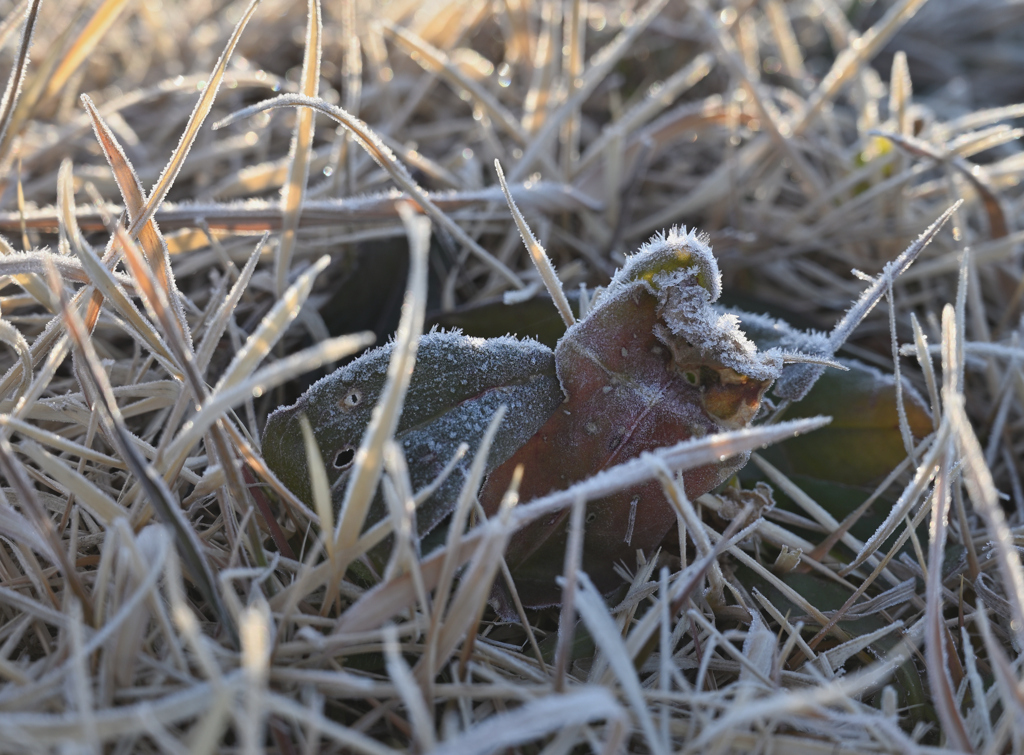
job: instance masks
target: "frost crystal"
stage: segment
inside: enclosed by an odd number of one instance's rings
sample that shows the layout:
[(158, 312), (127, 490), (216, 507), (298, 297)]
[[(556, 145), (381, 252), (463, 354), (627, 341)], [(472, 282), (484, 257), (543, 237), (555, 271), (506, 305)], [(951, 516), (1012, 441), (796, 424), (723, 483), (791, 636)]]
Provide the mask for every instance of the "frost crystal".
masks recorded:
[[(828, 335), (817, 331), (804, 331), (794, 328), (785, 321), (762, 314), (751, 313), (737, 309), (726, 310), (727, 315), (737, 318), (739, 325), (758, 348), (787, 353), (797, 353), (815, 356), (829, 357), (832, 353)], [(824, 365), (801, 363), (785, 365), (772, 390), (777, 398), (797, 401), (805, 397), (825, 369)]]
[(740, 328), (740, 320), (735, 314), (723, 312), (712, 306), (708, 292), (701, 288), (673, 286), (661, 289), (660, 296), (663, 306), (663, 316), (672, 335), (681, 336), (704, 354), (739, 373), (761, 380), (777, 379), (782, 371), (782, 354), (776, 348), (761, 352)]
[(654, 256), (683, 251), (690, 252), (698, 274), (707, 279), (701, 285), (706, 286), (712, 303), (721, 295), (721, 276), (716, 260), (708, 243), (709, 236), (694, 229), (687, 231), (686, 227), (673, 226), (667, 233), (663, 231), (657, 233), (635, 253), (629, 256), (623, 266), (619, 269), (606, 289), (606, 293), (614, 292), (616, 287), (637, 279), (637, 273), (646, 260)]
[(603, 297), (610, 300), (633, 290), (638, 281), (644, 281), (650, 291), (659, 298), (661, 316), (669, 333), (686, 341), (704, 356), (740, 373), (759, 380), (774, 380), (783, 372), (781, 351), (775, 349), (761, 350), (741, 331), (739, 318), (734, 314), (712, 306), (721, 294), (721, 275), (706, 235), (674, 226), (669, 232), (657, 234), (626, 261), (603, 293)]

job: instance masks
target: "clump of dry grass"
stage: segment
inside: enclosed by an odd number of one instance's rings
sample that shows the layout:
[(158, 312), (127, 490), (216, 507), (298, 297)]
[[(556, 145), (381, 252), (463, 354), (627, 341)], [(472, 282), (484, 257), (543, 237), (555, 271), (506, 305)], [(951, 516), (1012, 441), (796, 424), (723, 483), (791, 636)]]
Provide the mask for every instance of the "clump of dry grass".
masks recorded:
[[(0, 2), (0, 59), (12, 72), (0, 106), (0, 339), (5, 345), (0, 386), (0, 750), (220, 751), (567, 751), (1016, 752), (1024, 745), (1019, 650), (1024, 644), (1024, 578), (1018, 553), (1024, 506), (1019, 470), (1021, 434), (1021, 159), (1016, 91), (980, 83), (1006, 76), (1001, 60), (981, 54), (977, 40), (1012, 50), (1021, 6), (1004, 0), (872, 2), (589, 2), (317, 3), (67, 3)], [(875, 536), (858, 540), (832, 510), (756, 454), (755, 463), (803, 511), (738, 523), (723, 534), (703, 522), (727, 501), (707, 495), (685, 511), (696, 556), (673, 569), (637, 564), (626, 597), (612, 607), (572, 565), (585, 500), (694, 465), (814, 429), (818, 420), (779, 422), (692, 442), (607, 470), (576, 486), (473, 527), (452, 527), (446, 547), (420, 559), (401, 516), (359, 533), (381, 475), (407, 500), (414, 495), (390, 438), (429, 298), (443, 309), (540, 284), (491, 167), (494, 160), (567, 286), (603, 284), (624, 255), (661, 227), (682, 221), (708, 231), (732, 291), (787, 308), (828, 329), (869, 277), (886, 298), (844, 348), (891, 371), (895, 363), (930, 399), (934, 432), (920, 442), (903, 432), (911, 454), (870, 496), (894, 502)], [(277, 482), (259, 457), (259, 427), (295, 379), (363, 349), (373, 336), (341, 334), (319, 314), (347, 274), (357, 246), (408, 237), (410, 270), (390, 381), (338, 519), (326, 503), (311, 510)], [(495, 624), (485, 605), (509, 534), (535, 516), (573, 506), (566, 608), (520, 627)], [(886, 265), (956, 201), (951, 232), (939, 232), (914, 267), (896, 277)], [(799, 565), (842, 593), (843, 607), (826, 611), (783, 577)], [(400, 554), (376, 585), (359, 566), (360, 557), (395, 530)], [(953, 99), (948, 90), (913, 91), (944, 64), (977, 85)], [(869, 631), (851, 631), (851, 618), (881, 620)], [(468, 522), (469, 493), (454, 521)], [(946, 41), (938, 56), (921, 39)], [(431, 227), (444, 253), (428, 250)]]

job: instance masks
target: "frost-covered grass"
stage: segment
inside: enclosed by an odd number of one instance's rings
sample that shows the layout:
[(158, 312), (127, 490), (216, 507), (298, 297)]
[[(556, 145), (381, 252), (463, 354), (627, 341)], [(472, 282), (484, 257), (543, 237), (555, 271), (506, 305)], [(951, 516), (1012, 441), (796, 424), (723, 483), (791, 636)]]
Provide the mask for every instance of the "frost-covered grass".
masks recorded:
[[(0, 70), (11, 72), (0, 106), (0, 604), (0, 751), (221, 752), (749, 752), (844, 753), (1024, 750), (1020, 647), (1024, 647), (1024, 487), (1021, 482), (1022, 153), (1017, 144), (1024, 6), (1010, 0), (526, 2), (223, 2), (0, 0)], [(930, 434), (914, 434), (909, 413), (888, 428), (911, 453), (847, 507), (849, 487), (788, 474), (758, 450), (824, 423), (792, 416), (814, 363), (783, 371), (774, 407), (747, 429), (684, 442), (600, 472), (575, 485), (478, 523), (474, 498), (494, 424), (466, 451), (468, 484), (441, 548), (420, 553), (407, 514), (417, 492), (393, 441), (417, 341), (428, 315), (501, 297), (519, 301), (553, 282), (537, 251), (547, 249), (566, 291), (607, 284), (629, 252), (676, 223), (710, 234), (728, 308), (784, 315), (820, 332), (811, 340), (778, 330), (781, 350), (857, 359), (901, 376), (897, 403), (916, 389), (930, 408)], [(331, 368), (398, 324), (379, 401), (336, 511), (322, 476), (311, 479), (313, 506), (297, 498), (266, 469), (259, 443), (267, 415)], [(647, 480), (661, 480), (687, 534), (658, 558), (621, 565), (632, 585), (607, 600), (576, 567), (586, 502)], [(565, 606), (502, 625), (487, 604), (510, 535), (537, 518), (570, 511)], [(764, 484), (686, 501), (673, 473), (751, 450), (754, 472), (792, 505), (767, 511)], [(391, 516), (362, 529), (379, 484), (394, 503)], [(364, 556), (391, 534), (396, 554), (381, 575)], [(373, 266), (397, 239), (410, 270)], [(925, 248), (921, 234), (948, 210), (949, 219)]]

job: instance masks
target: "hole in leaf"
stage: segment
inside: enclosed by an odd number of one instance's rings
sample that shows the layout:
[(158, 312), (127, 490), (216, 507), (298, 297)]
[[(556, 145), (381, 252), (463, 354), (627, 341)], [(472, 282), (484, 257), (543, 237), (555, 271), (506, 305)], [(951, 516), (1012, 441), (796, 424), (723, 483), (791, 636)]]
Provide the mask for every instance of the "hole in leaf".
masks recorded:
[(353, 387), (346, 393), (339, 403), (340, 407), (344, 410), (351, 410), (360, 404), (362, 400), (362, 392), (357, 388)]
[(353, 461), (355, 453), (354, 449), (349, 446), (338, 451), (335, 455), (333, 462), (333, 466), (337, 469), (344, 469), (350, 466)]

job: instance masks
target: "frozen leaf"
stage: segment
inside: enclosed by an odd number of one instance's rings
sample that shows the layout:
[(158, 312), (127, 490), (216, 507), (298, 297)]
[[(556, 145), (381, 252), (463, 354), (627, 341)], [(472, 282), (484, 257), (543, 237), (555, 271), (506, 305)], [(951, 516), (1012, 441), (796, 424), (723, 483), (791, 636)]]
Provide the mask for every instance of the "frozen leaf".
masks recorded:
[[(489, 477), (480, 498), (489, 515), (494, 513), (517, 464), (526, 467), (519, 494), (524, 502), (570, 485), (607, 467), (650, 450), (690, 438), (747, 426), (757, 411), (764, 393), (783, 368), (780, 351), (761, 351), (740, 331), (738, 319), (711, 306), (721, 289), (717, 265), (703, 237), (675, 229), (667, 235), (658, 235), (625, 263), (590, 313), (568, 330), (554, 351), (558, 375), (567, 398), (537, 434)], [(622, 582), (613, 569), (616, 561), (632, 565), (639, 549), (651, 556), (677, 518), (657, 482), (652, 482), (588, 503), (582, 567), (601, 591), (609, 591)], [(513, 536), (506, 555), (520, 595), (525, 604), (536, 607), (558, 603), (561, 593), (554, 580), (562, 571), (567, 511), (533, 523)], [(712, 489), (745, 464), (746, 454), (684, 472), (686, 494), (694, 498)]]
[[(563, 400), (555, 374), (552, 351), (538, 342), (507, 337), (491, 339), (471, 338), (455, 332), (432, 332), (421, 337), (416, 364), (395, 435), (408, 460), (413, 485), (419, 490), (432, 482), (464, 441), (474, 448), (480, 441), (494, 412), (504, 403), (510, 410), (492, 445), (486, 469), (494, 469), (528, 440)], [(292, 406), (279, 409), (270, 416), (262, 437), (265, 460), (284, 483), (308, 504), (312, 499), (309, 471), (298, 417), (307, 415), (328, 471), (336, 507), (341, 501), (350, 467), (385, 381), (393, 344), (388, 344), (371, 351), (317, 382)], [(468, 461), (464, 460), (416, 513), (420, 534), (431, 531), (451, 510), (463, 482)], [(376, 500), (368, 522), (380, 520), (386, 510), (383, 500)]]

